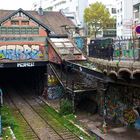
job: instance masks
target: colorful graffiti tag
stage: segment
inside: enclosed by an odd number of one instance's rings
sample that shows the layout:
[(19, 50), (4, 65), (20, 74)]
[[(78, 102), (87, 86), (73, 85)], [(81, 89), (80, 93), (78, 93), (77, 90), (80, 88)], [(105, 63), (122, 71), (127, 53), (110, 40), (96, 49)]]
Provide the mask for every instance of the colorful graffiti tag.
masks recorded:
[[(114, 119), (115, 117), (115, 119), (120, 121), (124, 124), (129, 125), (132, 123), (134, 123), (136, 119), (136, 115), (134, 111), (133, 110), (134, 107), (140, 106), (139, 101), (140, 103), (139, 95), (140, 95), (138, 91), (140, 90), (140, 89), (136, 88), (134, 89), (131, 87), (123, 87), (123, 88), (120, 86), (115, 87), (111, 86), (109, 89), (108, 93), (107, 97), (108, 95), (108, 101), (107, 105), (108, 111), (108, 116), (110, 116), (110, 118)], [(137, 101), (137, 105), (136, 103), (135, 101)], [(121, 93), (123, 94), (120, 94)]]
[(62, 97), (63, 90), (62, 86), (56, 85), (57, 86), (52, 86), (48, 87), (48, 99), (52, 100), (55, 99), (60, 99), (58, 98)]
[(30, 60), (39, 59), (43, 59), (44, 57), (44, 53), (45, 51), (43, 46), (35, 45), (9, 45), (5, 46), (0, 46), (0, 60), (4, 60), (2, 59), (9, 60), (27, 60), (32, 59)]
[(100, 114), (103, 115), (103, 111), (105, 104), (107, 108), (107, 115), (106, 117), (111, 120), (115, 123), (117, 123), (120, 125), (121, 123), (125, 125), (130, 125), (136, 122), (138, 116), (140, 116), (140, 110), (137, 110), (138, 114), (138, 115), (135, 113), (134, 109), (136, 108), (140, 108), (140, 88), (136, 88), (124, 86), (123, 87), (118, 85), (119, 86), (115, 85), (116, 86), (111, 85), (107, 91), (106, 97), (106, 101), (104, 101), (104, 95), (102, 92), (97, 95), (96, 96), (95, 98), (98, 103), (99, 111)]
[(82, 50), (84, 46), (84, 38), (80, 37), (75, 37), (74, 40), (75, 38), (75, 42), (78, 48)]
[(58, 80), (56, 76), (52, 74), (49, 74), (48, 77), (48, 86), (47, 95), (48, 99), (53, 100), (54, 99), (58, 99), (62, 97), (63, 93), (63, 89), (61, 85), (60, 85)]
[(136, 115), (132, 108), (124, 110), (123, 117), (124, 115), (124, 121), (125, 121), (129, 124), (134, 123), (136, 119)]

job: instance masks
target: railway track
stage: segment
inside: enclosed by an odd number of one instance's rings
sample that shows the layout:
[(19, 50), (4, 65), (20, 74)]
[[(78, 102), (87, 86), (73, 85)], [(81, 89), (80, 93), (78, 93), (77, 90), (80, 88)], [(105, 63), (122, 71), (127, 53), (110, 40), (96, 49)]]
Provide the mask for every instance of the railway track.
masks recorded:
[(40, 139), (33, 129), (28, 123), (26, 119), (22, 114), (18, 108), (17, 108), (15, 104), (8, 95), (5, 99), (6, 103), (10, 108), (12, 111), (13, 116), (15, 117), (18, 122), (22, 127), (22, 131), (24, 134), (24, 139), (29, 140), (40, 140)]
[(38, 139), (43, 140), (80, 140), (80, 138), (76, 135), (74, 134), (70, 131), (55, 118), (55, 117), (48, 113), (46, 109), (45, 108), (45, 103), (43, 102), (39, 99), (29, 95), (27, 91), (21, 91), (23, 90), (16, 91), (9, 90), (13, 92), (9, 94), (13, 96), (10, 96), (11, 103), (12, 101), (14, 105), (26, 121), (29, 126), (37, 137)]
[[(42, 100), (34, 97), (30, 98), (32, 97), (29, 97), (26, 99), (29, 104), (30, 102), (30, 104), (35, 111), (39, 114), (40, 114), (40, 117), (44, 119), (46, 123), (47, 122), (58, 134), (59, 132), (59, 136), (60, 134), (62, 138), (66, 140), (76, 140), (81, 139), (76, 135), (74, 134), (60, 123), (57, 119), (54, 118), (56, 117), (51, 114), (48, 114), (47, 112), (46, 105)], [(52, 118), (53, 116), (53, 120)]]

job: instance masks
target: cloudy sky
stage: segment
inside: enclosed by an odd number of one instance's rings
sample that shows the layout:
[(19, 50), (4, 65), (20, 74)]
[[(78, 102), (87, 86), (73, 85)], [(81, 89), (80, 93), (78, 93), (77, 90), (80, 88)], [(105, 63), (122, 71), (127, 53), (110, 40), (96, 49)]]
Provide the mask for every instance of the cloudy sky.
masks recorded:
[[(25, 10), (29, 10), (33, 9), (33, 4), (38, 1), (38, 2), (41, 0), (0, 0), (0, 9), (6, 9), (15, 10), (21, 8)], [(101, 2), (109, 4), (110, 3), (114, 3), (112, 2), (116, 0), (99, 0), (97, 1), (102, 1)], [(94, 2), (97, 0), (87, 0), (90, 2), (88, 3)]]

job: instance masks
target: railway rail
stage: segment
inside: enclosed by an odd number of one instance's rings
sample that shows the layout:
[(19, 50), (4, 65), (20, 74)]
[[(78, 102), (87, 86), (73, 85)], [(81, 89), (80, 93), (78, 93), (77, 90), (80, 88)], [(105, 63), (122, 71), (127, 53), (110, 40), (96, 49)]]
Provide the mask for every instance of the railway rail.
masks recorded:
[(8, 96), (6, 96), (5, 100), (7, 105), (11, 108), (13, 113), (12, 113), (22, 127), (22, 130), (24, 134), (24, 138), (27, 140), (40, 140), (40, 139), (34, 130), (30, 125), (24, 116), (21, 112), (17, 107), (10, 97)]
[(16, 90), (16, 91), (11, 89), (10, 92), (11, 90), (10, 96), (9, 96), (11, 101), (14, 106), (24, 119), (28, 125), (30, 129), (31, 130), (32, 130), (38, 139), (43, 140), (80, 140), (80, 138), (76, 135), (74, 134), (70, 131), (55, 118), (55, 117), (48, 113), (46, 109), (45, 108), (45, 103), (39, 99), (34, 96), (28, 95), (30, 94), (29, 92), (31, 91), (23, 90)]

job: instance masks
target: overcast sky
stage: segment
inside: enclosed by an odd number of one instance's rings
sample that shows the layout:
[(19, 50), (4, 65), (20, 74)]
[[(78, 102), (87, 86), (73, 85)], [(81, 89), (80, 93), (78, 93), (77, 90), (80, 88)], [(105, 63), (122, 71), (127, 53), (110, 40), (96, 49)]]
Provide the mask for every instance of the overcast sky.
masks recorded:
[(116, 0), (88, 0), (89, 3), (93, 3), (97, 1), (101, 2), (105, 4), (114, 4)]
[[(10, 10), (8, 9), (12, 10), (16, 10), (20, 8), (24, 9), (25, 10), (29, 10), (33, 9), (33, 4), (38, 1), (38, 2), (41, 0), (0, 0), (0, 9), (5, 9)], [(116, 0), (97, 0), (102, 2), (105, 3), (109, 4), (112, 3), (114, 3), (112, 2)], [(97, 1), (95, 0), (89, 0), (90, 3), (93, 2)]]
[(37, 0), (0, 0), (0, 9), (1, 9), (16, 10), (20, 8), (24, 9), (25, 10), (31, 10), (33, 7), (33, 3)]

